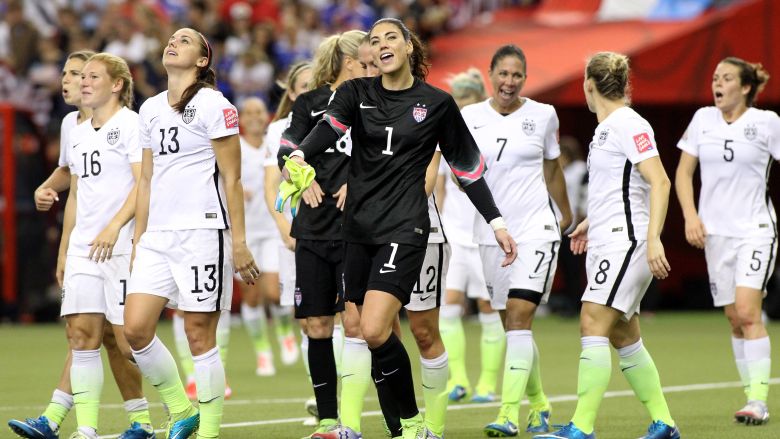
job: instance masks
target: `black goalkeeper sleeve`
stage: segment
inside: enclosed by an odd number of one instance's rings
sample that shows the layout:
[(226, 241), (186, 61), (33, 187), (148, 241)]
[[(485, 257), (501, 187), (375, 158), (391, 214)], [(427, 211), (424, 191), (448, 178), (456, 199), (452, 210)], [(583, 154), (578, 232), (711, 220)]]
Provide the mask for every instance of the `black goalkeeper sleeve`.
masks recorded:
[(284, 165), (283, 155), (289, 155), (296, 149), (301, 150), (304, 154), (304, 159), (307, 160), (323, 152), (328, 148), (336, 144), (340, 137), (338, 133), (326, 122), (320, 121), (309, 133), (303, 141), (297, 147), (283, 138), (277, 157), (280, 167)]
[(490, 223), (492, 220), (501, 216), (500, 212), (496, 205), (491, 192), (490, 191), (484, 178), (480, 178), (463, 188), (464, 191), (478, 212), (482, 215), (486, 222)]

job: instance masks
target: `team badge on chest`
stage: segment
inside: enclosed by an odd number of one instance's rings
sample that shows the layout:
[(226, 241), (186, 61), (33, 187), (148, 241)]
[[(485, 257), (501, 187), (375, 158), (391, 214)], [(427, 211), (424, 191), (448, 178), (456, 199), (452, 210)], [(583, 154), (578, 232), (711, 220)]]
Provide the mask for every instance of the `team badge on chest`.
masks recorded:
[(107, 134), (107, 142), (111, 145), (113, 145), (117, 143), (119, 139), (120, 135), (120, 130), (117, 128), (115, 128), (110, 130)]
[(535, 131), (536, 127), (536, 124), (534, 120), (529, 119), (525, 119), (522, 123), (522, 129), (524, 133), (528, 136), (532, 135)]
[(182, 120), (187, 124), (191, 123), (194, 119), (195, 118), (196, 108), (192, 107), (187, 107), (182, 114)]
[(602, 130), (599, 134), (598, 141), (599, 146), (603, 146), (606, 142), (608, 137), (609, 131), (605, 129), (606, 130)]
[(413, 117), (416, 122), (420, 123), (425, 120), (425, 119), (427, 115), (427, 107), (426, 109), (424, 105), (417, 104), (413, 109), (412, 113)]
[(757, 136), (757, 127), (753, 124), (746, 126), (744, 129), (744, 134), (746, 138), (750, 141), (754, 141)]

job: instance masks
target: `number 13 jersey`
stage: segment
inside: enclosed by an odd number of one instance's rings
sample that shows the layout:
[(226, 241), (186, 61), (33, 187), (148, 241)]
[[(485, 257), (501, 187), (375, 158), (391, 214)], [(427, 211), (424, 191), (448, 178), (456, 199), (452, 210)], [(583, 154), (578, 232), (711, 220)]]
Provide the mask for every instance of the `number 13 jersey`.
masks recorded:
[(219, 91), (202, 87), (180, 114), (168, 104), (168, 91), (163, 92), (147, 100), (140, 108), (140, 143), (142, 148), (152, 150), (154, 163), (152, 179), (147, 231), (201, 229), (225, 229), (229, 227), (225, 194), (211, 140), (238, 134), (238, 114), (235, 108)]
[(698, 110), (677, 146), (683, 151), (699, 159), (701, 170), (701, 190), (699, 204), (699, 215), (708, 234), (742, 238), (753, 237), (771, 237), (775, 235), (776, 216), (767, 188), (769, 172), (773, 159), (780, 160), (780, 119), (775, 112), (750, 108), (730, 125), (723, 119), (721, 111), (715, 107), (705, 107)]

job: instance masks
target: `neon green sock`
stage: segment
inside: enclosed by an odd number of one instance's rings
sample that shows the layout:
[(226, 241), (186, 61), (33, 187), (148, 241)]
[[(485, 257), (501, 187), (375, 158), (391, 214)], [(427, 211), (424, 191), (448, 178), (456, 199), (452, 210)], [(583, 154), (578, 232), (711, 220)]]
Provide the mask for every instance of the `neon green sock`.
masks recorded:
[(355, 338), (345, 338), (343, 355), (350, 360), (343, 363), (341, 386), (340, 416), (342, 425), (347, 426), (357, 432), (361, 432), (361, 416), (363, 409), (365, 395), (371, 383), (371, 354), (366, 341)]
[(173, 320), (173, 333), (178, 360), (183, 374), (188, 380), (194, 376), (194, 366), (188, 340), (184, 328), (184, 318), (174, 313)]
[(748, 395), (748, 400), (753, 401), (767, 401), (769, 390), (769, 382), (771, 370), (771, 346), (769, 337), (767, 336), (759, 339), (745, 340), (745, 359), (750, 379), (750, 387)]
[(51, 422), (59, 426), (63, 421), (73, 406), (73, 396), (70, 394), (57, 389), (55, 389), (52, 395), (52, 399), (42, 414), (44, 416)]
[(481, 338), (480, 342), (481, 362), (481, 373), (475, 390), (477, 395), (485, 395), (491, 393), (495, 393), (498, 379), (498, 375), (503, 363), (506, 343), (506, 335), (498, 312), (488, 314), (480, 313), (479, 318), (481, 325)]
[(658, 371), (649, 353), (643, 345), (641, 339), (634, 344), (618, 350), (620, 357), (620, 368), (639, 400), (645, 405), (653, 421), (660, 420), (671, 426), (675, 425), (671, 415), (661, 387)]
[(268, 323), (264, 308), (261, 306), (251, 307), (246, 304), (241, 304), (241, 314), (244, 325), (253, 343), (255, 354), (262, 352), (266, 352), (271, 350), (270, 340), (268, 334)]
[(221, 312), (216, 331), (216, 339), (219, 350), (221, 361), (225, 367), (227, 363), (230, 335), (230, 323), (231, 315), (229, 310), (224, 310)]
[(198, 431), (198, 438), (215, 438), (219, 437), (220, 428), (223, 412), (225, 389), (225, 371), (218, 352), (218, 348), (216, 347), (206, 353), (194, 357), (200, 416)]
[(72, 350), (71, 383), (76, 411), (77, 424), (79, 428), (87, 427), (97, 430), (100, 402), (104, 378), (103, 366), (99, 348), (98, 350)]
[(581, 352), (578, 373), (578, 401), (572, 421), (580, 430), (587, 434), (593, 432), (596, 417), (599, 407), (610, 381), (611, 369), (611, 355), (608, 338), (604, 337), (588, 336), (590, 337), (581, 337), (585, 346)]
[(528, 397), (531, 407), (538, 410), (543, 410), (549, 408), (550, 404), (543, 390), (541, 377), (540, 358), (539, 351), (537, 345), (534, 340), (533, 344), (534, 354), (533, 362), (526, 388), (526, 394)]
[(447, 388), (452, 389), (455, 385), (459, 385), (469, 389), (470, 383), (468, 378), (465, 359), (466, 349), (466, 345), (465, 334), (461, 318), (461, 305), (446, 304), (442, 306), (440, 311), (439, 326), (442, 342), (444, 343), (449, 359), (450, 378)]
[(732, 335), (731, 339), (733, 352), (738, 373), (743, 386), (743, 390), (747, 398), (750, 394), (750, 378), (744, 351), (744, 338), (737, 338)]
[(140, 398), (136, 399), (132, 399), (124, 401), (124, 407), (131, 425), (135, 422), (144, 425), (151, 425), (151, 419), (148, 407), (148, 401), (144, 398)]
[(334, 353), (334, 358), (336, 366), (338, 376), (342, 376), (342, 359), (344, 347), (344, 339), (345, 341), (343, 325), (339, 324), (335, 324), (333, 332), (332, 341)]
[(502, 406), (507, 407), (502, 409), (502, 413), (506, 413), (510, 421), (517, 425), (519, 420), (519, 409), (521, 400), (525, 392), (526, 385), (532, 368), (534, 356), (532, 330), (511, 330), (506, 333), (507, 346), (502, 391)]
[(445, 351), (441, 356), (431, 359), (420, 358), (422, 364), (421, 371), (421, 378), (423, 390), (423, 395), (425, 403), (425, 423), (427, 428), (432, 432), (438, 436), (442, 436), (444, 431), (447, 407), (449, 399), (447, 385), (448, 373), (448, 353)]

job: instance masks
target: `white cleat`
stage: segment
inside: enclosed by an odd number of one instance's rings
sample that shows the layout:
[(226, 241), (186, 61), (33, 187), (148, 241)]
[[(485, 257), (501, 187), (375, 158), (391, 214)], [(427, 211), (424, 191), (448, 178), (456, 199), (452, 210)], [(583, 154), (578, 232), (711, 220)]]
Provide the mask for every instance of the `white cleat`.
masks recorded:
[(735, 413), (734, 417), (736, 422), (743, 423), (747, 425), (761, 425), (767, 423), (769, 420), (769, 415), (768, 408), (765, 402), (761, 401), (749, 401), (746, 406)]
[(299, 360), (300, 352), (297, 341), (294, 335), (292, 333), (279, 339), (281, 347), (281, 360), (284, 365), (290, 365), (294, 364)]
[(272, 376), (276, 374), (275, 368), (273, 362), (273, 356), (271, 351), (262, 351), (257, 354), (257, 361), (256, 376)]

